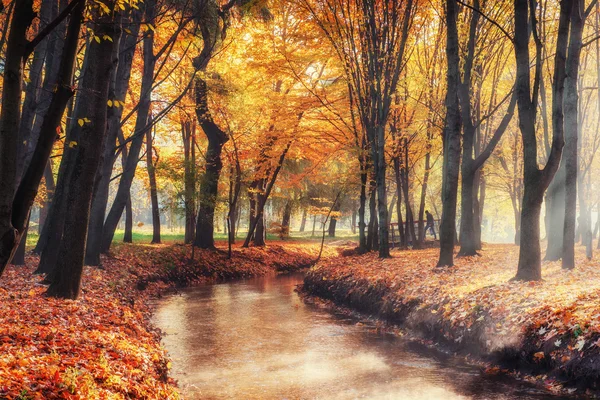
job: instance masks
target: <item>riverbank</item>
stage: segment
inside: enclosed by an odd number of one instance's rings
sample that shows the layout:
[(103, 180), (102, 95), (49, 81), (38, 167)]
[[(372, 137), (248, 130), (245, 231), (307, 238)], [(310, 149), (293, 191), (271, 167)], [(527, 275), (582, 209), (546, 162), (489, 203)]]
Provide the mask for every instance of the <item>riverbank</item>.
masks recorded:
[(581, 251), (578, 255), (577, 268), (573, 271), (563, 271), (558, 263), (544, 263), (543, 270), (544, 281), (532, 283), (510, 281), (516, 270), (518, 250), (515, 246), (489, 245), (481, 256), (456, 259), (456, 267), (441, 270), (436, 268), (437, 250), (407, 251), (393, 251), (393, 259), (381, 260), (374, 254), (326, 259), (308, 272), (303, 288), (303, 292), (373, 316), (400, 327), (405, 332), (418, 338), (432, 341), (448, 349), (484, 360), (489, 364), (488, 372), (496, 373), (503, 369), (535, 378), (549, 389), (559, 391), (565, 383), (570, 392), (598, 391), (600, 382), (600, 264), (596, 261), (587, 261)]
[(165, 290), (205, 282), (271, 274), (305, 268), (315, 259), (319, 247), (314, 244), (294, 244), (286, 247), (271, 245), (265, 248), (235, 249), (231, 261), (223, 251), (207, 251), (195, 249), (192, 261), (190, 246), (176, 245), (118, 245), (112, 256), (104, 258), (102, 268), (85, 267), (81, 297), (76, 301), (51, 299), (44, 296), (46, 288), (39, 285), (40, 278), (32, 275), (38, 261), (37, 257), (27, 257), (27, 265), (23, 267), (9, 266), (0, 282), (0, 399), (89, 399), (93, 398), (128, 399), (179, 399), (176, 383), (169, 377), (170, 362), (160, 345), (160, 334), (150, 323), (152, 309), (150, 300), (160, 296)]

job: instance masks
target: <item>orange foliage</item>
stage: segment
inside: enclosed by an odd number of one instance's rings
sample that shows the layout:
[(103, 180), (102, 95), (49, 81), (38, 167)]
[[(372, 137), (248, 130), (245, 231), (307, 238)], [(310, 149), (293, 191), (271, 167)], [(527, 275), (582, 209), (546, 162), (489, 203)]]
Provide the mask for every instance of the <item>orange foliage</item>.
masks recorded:
[(227, 260), (225, 253), (196, 250), (194, 265), (189, 262), (190, 246), (119, 246), (114, 257), (104, 259), (104, 269), (85, 267), (82, 295), (78, 301), (67, 301), (44, 297), (45, 288), (37, 284), (40, 278), (31, 275), (39, 260), (35, 257), (28, 257), (26, 267), (9, 267), (0, 287), (0, 398), (21, 399), (178, 399), (179, 395), (172, 379), (168, 378), (170, 363), (159, 344), (159, 334), (149, 322), (151, 308), (148, 301), (172, 285), (218, 279), (266, 274), (278, 270), (289, 270), (309, 265), (318, 251), (318, 245), (291, 245), (292, 251), (276, 246), (260, 249), (235, 250), (233, 260)]
[(379, 315), (402, 324), (410, 333), (416, 331), (470, 352), (490, 354), (496, 351), (517, 351), (524, 361), (535, 365), (541, 371), (557, 371), (571, 377), (582, 374), (586, 364), (593, 365), (586, 370), (587, 376), (596, 376), (600, 372), (592, 367), (600, 356), (600, 269), (597, 262), (585, 260), (583, 249), (578, 254), (578, 267), (572, 271), (561, 270), (560, 262), (547, 262), (543, 265), (544, 282), (525, 282), (511, 281), (518, 258), (518, 247), (510, 245), (488, 245), (481, 257), (457, 258), (455, 267), (444, 269), (435, 268), (437, 249), (418, 251), (394, 251), (392, 259), (379, 259), (375, 254), (327, 259), (311, 270), (306, 279), (305, 288), (308, 293), (326, 297), (338, 303)]

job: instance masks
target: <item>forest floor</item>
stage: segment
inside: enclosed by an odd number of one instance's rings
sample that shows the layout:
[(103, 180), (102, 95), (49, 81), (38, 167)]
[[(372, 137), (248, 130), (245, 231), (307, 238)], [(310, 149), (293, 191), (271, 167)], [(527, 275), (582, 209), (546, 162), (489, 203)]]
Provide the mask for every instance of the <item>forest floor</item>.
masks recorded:
[(595, 392), (600, 384), (600, 261), (587, 261), (582, 248), (577, 255), (577, 268), (571, 271), (562, 270), (559, 262), (543, 262), (543, 281), (530, 283), (511, 281), (516, 272), (518, 247), (510, 245), (486, 245), (480, 256), (455, 259), (455, 267), (441, 269), (435, 267), (439, 250), (392, 251), (392, 259), (381, 260), (374, 254), (325, 259), (309, 271), (302, 290), (309, 300), (327, 307), (342, 306), (377, 318), (382, 328), (394, 330), (400, 334), (414, 337), (484, 362), (488, 373), (510, 372), (525, 379), (544, 384), (549, 390), (581, 393), (591, 389)]
[(117, 245), (111, 257), (103, 258), (103, 268), (85, 267), (80, 298), (76, 301), (52, 299), (44, 295), (46, 288), (39, 284), (40, 277), (32, 275), (38, 262), (38, 257), (27, 257), (25, 267), (9, 266), (0, 282), (0, 399), (174, 399), (179, 398), (175, 383), (169, 377), (170, 362), (160, 345), (160, 334), (150, 323), (152, 309), (151, 300), (173, 287), (209, 281), (238, 278), (294, 270), (307, 267), (315, 260), (319, 247), (314, 243), (296, 243), (284, 245), (272, 244), (266, 248), (234, 249), (231, 261), (224, 251), (211, 252), (195, 249), (193, 263), (191, 259), (191, 247), (180, 245)]

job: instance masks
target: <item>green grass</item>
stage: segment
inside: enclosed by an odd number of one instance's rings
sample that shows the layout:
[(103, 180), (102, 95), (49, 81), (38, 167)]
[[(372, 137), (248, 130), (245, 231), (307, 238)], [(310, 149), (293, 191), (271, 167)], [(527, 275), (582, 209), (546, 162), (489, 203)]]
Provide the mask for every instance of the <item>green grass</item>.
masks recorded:
[[(316, 231), (313, 238), (312, 231), (304, 232), (292, 231), (290, 237), (285, 241), (314, 241), (319, 242), (321, 239), (322, 231)], [(183, 231), (177, 230), (173, 232), (164, 229), (161, 235), (162, 243), (175, 243), (184, 241), (184, 235)], [(151, 229), (141, 228), (133, 230), (133, 243), (150, 243), (152, 238), (152, 233)], [(329, 242), (339, 240), (358, 241), (358, 235), (353, 233), (349, 230), (338, 230), (335, 238), (331, 238), (326, 235), (325, 242)], [(34, 248), (39, 237), (37, 232), (30, 232), (27, 237), (27, 249), (30, 250)], [(123, 240), (124, 230), (117, 230), (113, 240), (114, 243), (121, 243)], [(216, 241), (226, 241), (227, 235), (221, 232), (215, 234)], [(280, 239), (278, 235), (270, 233), (266, 235), (268, 240), (276, 241)], [(246, 236), (246, 232), (238, 232), (237, 240), (243, 240)]]

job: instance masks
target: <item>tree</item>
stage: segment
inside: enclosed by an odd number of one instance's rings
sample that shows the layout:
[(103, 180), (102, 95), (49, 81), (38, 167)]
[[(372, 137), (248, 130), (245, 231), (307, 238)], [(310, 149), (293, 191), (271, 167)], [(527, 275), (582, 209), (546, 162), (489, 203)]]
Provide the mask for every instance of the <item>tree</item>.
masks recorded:
[(102, 144), (106, 133), (107, 109), (111, 71), (114, 66), (113, 57), (121, 27), (115, 20), (115, 1), (103, 3), (107, 10), (98, 4), (92, 8), (94, 19), (92, 27), (96, 40), (92, 40), (88, 49), (90, 61), (83, 73), (81, 89), (85, 92), (94, 94), (94, 96), (87, 96), (82, 100), (75, 116), (78, 121), (82, 121), (75, 126), (80, 131), (78, 143), (71, 143), (76, 150), (73, 160), (68, 192), (65, 200), (67, 212), (56, 266), (47, 294), (54, 297), (76, 299), (79, 294), (84, 262), (85, 247), (94, 182), (101, 157)]
[[(381, 258), (389, 257), (389, 241), (386, 181), (385, 134), (391, 106), (404, 64), (404, 53), (414, 12), (412, 0), (388, 0), (380, 2), (365, 0), (346, 1), (328, 0), (314, 4), (307, 0), (302, 3), (309, 9), (317, 24), (332, 44), (338, 57), (344, 66), (345, 77), (348, 83), (349, 95), (356, 105), (362, 129), (366, 132), (366, 136), (370, 151), (377, 189), (377, 204), (379, 224), (379, 254)], [(399, 29), (387, 29), (393, 27)]]
[[(73, 69), (82, 17), (86, 2), (82, 0), (74, 0), (64, 11), (31, 41), (27, 41), (26, 34), (34, 16), (31, 1), (20, 2), (15, 7), (6, 57), (2, 104), (2, 112), (0, 116), (0, 181), (5, 189), (0, 197), (0, 232), (3, 232), (0, 241), (0, 276), (13, 256), (27, 227), (30, 210), (37, 194), (38, 187), (44, 173), (66, 104), (73, 94), (71, 87)], [(50, 106), (45, 116), (33, 157), (17, 189), (17, 164), (18, 144), (16, 139), (20, 120), (21, 85), (23, 76), (23, 65), (35, 46), (69, 15), (73, 11), (66, 44), (60, 67), (64, 67)]]
[[(578, 91), (579, 71), (582, 47), (582, 38), (585, 21), (592, 10), (597, 0), (592, 1), (586, 10), (584, 0), (572, 0), (571, 22), (570, 29), (565, 83), (564, 102), (565, 115), (564, 119), (565, 139), (565, 147), (563, 153), (563, 160), (565, 164), (565, 213), (562, 252), (562, 268), (572, 270), (575, 266), (575, 237), (579, 165), (579, 150), (578, 141), (580, 134), (579, 123), (579, 95)], [(585, 214), (585, 206), (581, 211)]]
[(461, 122), (458, 95), (460, 81), (459, 64), (459, 50), (457, 24), (457, 7), (456, 0), (446, 0), (446, 16), (447, 42), (446, 46), (447, 68), (446, 123), (444, 133), (444, 154), (442, 200), (443, 206), (440, 228), (440, 254), (437, 267), (453, 266), (455, 236), (456, 232), (456, 207), (461, 148), (460, 143)]
[(223, 34), (221, 23), (223, 12), (217, 4), (211, 0), (203, 0), (198, 3), (199, 20), (203, 43), (202, 51), (194, 60), (194, 67), (197, 72), (195, 86), (196, 115), (200, 126), (204, 132), (208, 141), (208, 145), (205, 155), (205, 171), (201, 178), (198, 201), (200, 206), (197, 215), (196, 231), (194, 245), (201, 248), (214, 249), (214, 217), (218, 191), (218, 184), (223, 164), (221, 158), (222, 149), (229, 139), (226, 133), (215, 123), (208, 107), (208, 88), (206, 80), (201, 76), (206, 70), (211, 59)]
[[(515, 26), (514, 42), (517, 67), (517, 80), (516, 87), (520, 129), (523, 143), (524, 163), (524, 189), (521, 216), (521, 232), (518, 270), (515, 279), (529, 281), (541, 279), (540, 221), (541, 207), (545, 192), (558, 168), (564, 144), (563, 117), (563, 107), (562, 103), (566, 73), (565, 67), (570, 18), (572, 10), (572, 0), (565, 0), (560, 3), (560, 14), (555, 54), (553, 84), (552, 118), (553, 134), (551, 151), (544, 168), (538, 168), (536, 126), (536, 118), (543, 61), (541, 57), (542, 47), (539, 37), (535, 4), (526, 0), (514, 0)], [(535, 42), (535, 73), (532, 86), (529, 45), (530, 41), (530, 28)]]
[[(482, 122), (480, 116), (473, 112), (472, 102), (480, 96), (475, 97), (472, 90), (474, 69), (476, 75), (484, 75), (481, 71), (488, 70), (483, 65), (498, 53), (503, 57), (502, 47), (498, 50), (491, 46), (486, 47), (487, 55), (476, 60), (476, 50), (478, 39), (482, 39), (485, 42), (490, 41), (495, 44), (504, 42), (496, 40), (488, 39), (489, 33), (485, 35), (478, 34), (478, 26), (480, 18), (480, 5), (479, 0), (474, 0), (470, 24), (466, 55), (463, 68), (463, 77), (460, 83), (458, 92), (463, 130), (461, 176), (461, 191), (460, 256), (475, 256), (480, 247), (480, 241), (476, 234), (475, 224), (480, 225), (479, 212), (474, 203), (477, 195), (475, 182), (480, 169), (490, 156), (506, 130), (513, 115), (516, 103), (516, 94), (510, 95), (511, 99), (505, 115), (487, 144), (482, 150), (476, 146), (478, 138), (478, 128)], [(491, 91), (496, 90), (495, 85)], [(480, 76), (479, 80), (485, 78)]]

